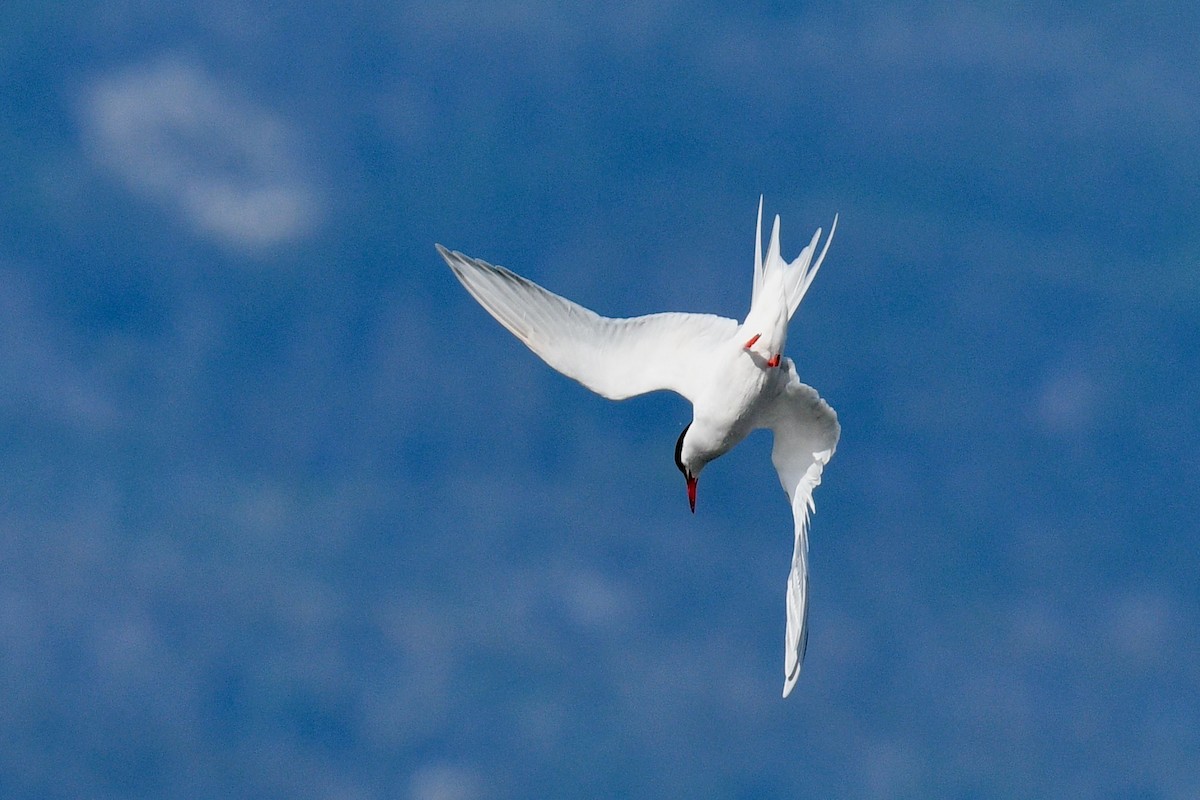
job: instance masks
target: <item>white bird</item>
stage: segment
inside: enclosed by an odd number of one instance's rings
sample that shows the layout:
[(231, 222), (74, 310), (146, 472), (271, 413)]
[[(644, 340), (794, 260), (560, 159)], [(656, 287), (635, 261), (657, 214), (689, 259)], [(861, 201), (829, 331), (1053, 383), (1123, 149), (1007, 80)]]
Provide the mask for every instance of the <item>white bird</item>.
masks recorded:
[(787, 697), (796, 683), (807, 644), (807, 529), (813, 491), (835, 450), (841, 432), (835, 411), (813, 389), (799, 380), (794, 362), (783, 355), (789, 323), (825, 258), (837, 224), (837, 216), (820, 255), (813, 260), (821, 229), (790, 264), (780, 256), (779, 219), (776, 215), (765, 262), (761, 250), (762, 201), (760, 197), (756, 229), (755, 266), (751, 307), (744, 322), (709, 314), (661, 313), (631, 318), (607, 318), (555, 294), (510, 271), (435, 245), (465, 289), (498, 321), (554, 369), (607, 398), (618, 400), (658, 390), (674, 390), (693, 404), (693, 418), (680, 435), (675, 448), (675, 461), (686, 480), (689, 504), (694, 514), (698, 476), (707, 464), (730, 450), (753, 430), (766, 427), (774, 432), (772, 460), (791, 503), (794, 520), (794, 551), (786, 588), (785, 681), (782, 696)]

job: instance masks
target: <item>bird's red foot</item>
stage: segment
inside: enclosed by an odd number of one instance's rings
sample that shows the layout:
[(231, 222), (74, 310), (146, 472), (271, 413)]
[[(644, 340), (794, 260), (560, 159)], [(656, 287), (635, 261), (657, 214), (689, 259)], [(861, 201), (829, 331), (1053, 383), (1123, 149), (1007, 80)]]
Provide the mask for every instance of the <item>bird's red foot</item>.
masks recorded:
[(775, 368), (779, 366), (781, 358), (781, 354), (775, 354), (767, 362), (767, 366), (771, 368)]
[(761, 335), (762, 334), (755, 334), (752, 338), (747, 341), (744, 346), (744, 349), (749, 349), (757, 342)]

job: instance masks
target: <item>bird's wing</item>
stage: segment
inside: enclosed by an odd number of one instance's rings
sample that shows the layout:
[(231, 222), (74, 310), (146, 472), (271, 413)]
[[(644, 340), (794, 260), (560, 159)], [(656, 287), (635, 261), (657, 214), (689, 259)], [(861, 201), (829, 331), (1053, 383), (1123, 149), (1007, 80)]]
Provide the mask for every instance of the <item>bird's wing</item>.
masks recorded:
[(814, 488), (820, 484), (822, 471), (834, 453), (841, 432), (837, 415), (813, 388), (800, 382), (790, 359), (785, 359), (784, 363), (790, 374), (784, 390), (767, 411), (767, 425), (774, 433), (772, 460), (782, 485), (790, 500), (794, 519), (794, 548), (786, 595), (785, 683), (782, 696), (787, 697), (796, 683), (807, 643), (807, 616), (808, 550), (807, 531), (809, 514), (815, 510), (812, 497)]
[(555, 294), (513, 272), (437, 245), (438, 251), (467, 290), (499, 322), (553, 368), (607, 398), (617, 400), (657, 390), (672, 390), (694, 401), (714, 349), (736, 335), (738, 325), (734, 320), (714, 315), (679, 313), (663, 313), (624, 319), (607, 318)]

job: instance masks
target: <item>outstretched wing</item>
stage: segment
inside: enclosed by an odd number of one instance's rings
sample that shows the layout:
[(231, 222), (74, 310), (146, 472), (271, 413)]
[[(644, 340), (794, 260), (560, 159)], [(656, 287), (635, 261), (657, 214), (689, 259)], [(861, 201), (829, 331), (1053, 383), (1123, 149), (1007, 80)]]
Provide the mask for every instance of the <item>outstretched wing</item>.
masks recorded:
[(800, 382), (790, 359), (784, 359), (784, 364), (789, 373), (789, 382), (768, 412), (768, 425), (774, 433), (772, 459), (781, 483), (791, 502), (794, 519), (794, 548), (786, 595), (785, 683), (782, 696), (789, 695), (798, 678), (807, 642), (807, 620), (808, 548), (807, 531), (809, 514), (815, 510), (812, 497), (814, 488), (820, 484), (822, 471), (834, 453), (840, 433), (837, 415), (813, 388)]
[(618, 400), (657, 390), (672, 390), (693, 401), (710, 361), (713, 349), (736, 335), (738, 325), (734, 320), (714, 315), (666, 313), (623, 319), (605, 318), (508, 270), (438, 246), (438, 250), (462, 284), (487, 311), (551, 367), (606, 398)]

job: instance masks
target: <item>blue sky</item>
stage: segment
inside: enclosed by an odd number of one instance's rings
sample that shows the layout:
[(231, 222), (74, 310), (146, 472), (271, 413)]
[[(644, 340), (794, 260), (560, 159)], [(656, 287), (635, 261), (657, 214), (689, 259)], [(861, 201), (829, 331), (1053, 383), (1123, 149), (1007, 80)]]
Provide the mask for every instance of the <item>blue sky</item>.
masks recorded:
[[(307, 4), (300, 10), (224, 0), (153, 10), (141, 4), (8, 2), (0, 12), (0, 154), (0, 555), (0, 793), (7, 797), (285, 797), (453, 800), (530, 797), (1194, 797), (1200, 794), (1198, 533), (1200, 340), (1197, 12), (1188, 6), (962, 5), (605, 4)], [(708, 469), (693, 518), (671, 453), (690, 409), (668, 394), (610, 404), (549, 370), (478, 308), (436, 256), (434, 241), (511, 268), (607, 315), (676, 310), (743, 315), (749, 301), (756, 203), (781, 216), (785, 256), (840, 213), (838, 237), (791, 330), (788, 354), (841, 415), (843, 440), (819, 490), (811, 537), (811, 635), (804, 674), (791, 699), (781, 701), (783, 607), (792, 525), (762, 433)]]

